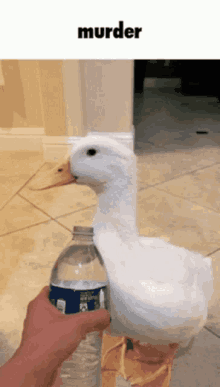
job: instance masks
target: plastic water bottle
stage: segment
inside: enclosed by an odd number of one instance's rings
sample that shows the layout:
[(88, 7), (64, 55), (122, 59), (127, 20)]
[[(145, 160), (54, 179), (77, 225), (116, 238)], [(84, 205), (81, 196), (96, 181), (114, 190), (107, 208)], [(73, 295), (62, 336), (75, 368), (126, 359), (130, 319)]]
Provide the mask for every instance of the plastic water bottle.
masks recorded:
[[(107, 273), (101, 256), (93, 241), (93, 228), (75, 226), (73, 230), (73, 239), (69, 245), (62, 251), (53, 268), (50, 281), (50, 289), (49, 298), (52, 304), (63, 314), (71, 314), (96, 310), (102, 308), (109, 309), (109, 301), (107, 286), (108, 282)], [(98, 332), (88, 333), (85, 340), (82, 340), (70, 360), (64, 362), (61, 373), (64, 386), (91, 387), (102, 386), (101, 369), (101, 357), (102, 343)]]

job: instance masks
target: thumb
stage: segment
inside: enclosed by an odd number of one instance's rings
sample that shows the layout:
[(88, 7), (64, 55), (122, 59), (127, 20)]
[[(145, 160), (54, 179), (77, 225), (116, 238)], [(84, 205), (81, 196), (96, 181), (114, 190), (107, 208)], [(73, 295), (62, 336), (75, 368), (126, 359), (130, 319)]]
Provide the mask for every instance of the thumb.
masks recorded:
[(88, 333), (95, 331), (102, 331), (106, 329), (109, 325), (110, 323), (110, 315), (108, 311), (104, 309), (100, 309), (100, 310), (88, 312), (85, 312), (78, 314), (77, 319), (77, 324), (80, 329), (80, 335), (85, 335)]

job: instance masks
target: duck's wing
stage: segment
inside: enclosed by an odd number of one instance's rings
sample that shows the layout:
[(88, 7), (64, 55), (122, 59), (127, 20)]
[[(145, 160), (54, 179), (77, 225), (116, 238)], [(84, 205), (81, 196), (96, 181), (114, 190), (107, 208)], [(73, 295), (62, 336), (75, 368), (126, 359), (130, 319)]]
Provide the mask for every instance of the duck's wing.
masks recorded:
[(209, 257), (205, 257), (196, 252), (190, 251), (184, 248), (176, 246), (159, 238), (149, 238), (140, 236), (139, 239), (140, 244), (148, 257), (151, 252), (152, 257), (150, 267), (153, 268), (155, 263), (156, 272), (154, 274), (156, 279), (166, 282), (172, 281), (173, 273), (175, 278), (175, 282), (191, 286), (196, 283), (199, 288), (205, 290), (207, 297), (212, 291), (212, 262)]
[(158, 248), (167, 246), (167, 241), (166, 243), (163, 239), (157, 238), (152, 237), (150, 238), (143, 236), (139, 236), (139, 238), (138, 239), (141, 244), (141, 245), (145, 246), (149, 246), (154, 245), (158, 247)]
[(190, 259), (194, 264), (195, 267), (201, 267), (208, 271), (212, 271), (212, 262), (211, 258), (202, 256), (200, 253), (190, 251), (184, 248), (174, 246), (170, 243), (169, 242), (159, 238), (150, 238), (143, 236), (139, 236), (139, 238), (138, 239), (142, 246), (154, 246), (157, 248), (162, 248), (166, 247), (167, 248), (173, 248), (182, 252), (187, 252), (188, 257), (190, 257)]
[(203, 296), (192, 300), (192, 294), (194, 283), (200, 290), (203, 285), (203, 278), (201, 278), (201, 285), (196, 283), (198, 271), (191, 259), (191, 252), (181, 250), (157, 238), (141, 238), (129, 244), (125, 244), (117, 235), (108, 231), (99, 233), (96, 229), (95, 238), (95, 243), (104, 261), (108, 273), (110, 296), (110, 310), (112, 318), (111, 333), (115, 336), (124, 335), (144, 342), (147, 327), (147, 343), (150, 336), (151, 340), (168, 340), (172, 342), (177, 342), (189, 338), (200, 330), (206, 317), (206, 303)]

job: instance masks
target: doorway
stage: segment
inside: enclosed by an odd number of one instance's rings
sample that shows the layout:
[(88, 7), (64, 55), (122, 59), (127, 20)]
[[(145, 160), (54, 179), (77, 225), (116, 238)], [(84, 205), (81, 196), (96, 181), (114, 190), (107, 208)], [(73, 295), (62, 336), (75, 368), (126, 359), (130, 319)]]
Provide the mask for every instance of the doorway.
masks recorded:
[(219, 135), (220, 119), (220, 106), (219, 102), (220, 98), (219, 76), (220, 60), (134, 60), (134, 111), (133, 120), (135, 128), (135, 136), (136, 150), (145, 151), (155, 151), (183, 149), (211, 145), (220, 145)]
[(216, 96), (220, 100), (220, 60), (134, 60), (134, 90), (137, 94), (143, 92), (144, 88), (144, 78), (173, 79), (181, 79), (181, 86), (179, 91), (184, 95), (193, 95)]

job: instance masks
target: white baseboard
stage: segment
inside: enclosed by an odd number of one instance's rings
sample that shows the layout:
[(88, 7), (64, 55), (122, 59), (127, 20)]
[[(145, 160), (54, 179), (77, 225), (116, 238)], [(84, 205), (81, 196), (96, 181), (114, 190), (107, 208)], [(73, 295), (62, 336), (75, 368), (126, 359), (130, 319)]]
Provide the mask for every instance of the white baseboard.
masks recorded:
[[(0, 151), (20, 151), (24, 150), (29, 151), (39, 151), (44, 153), (44, 159), (47, 161), (55, 161), (64, 156), (71, 151), (73, 144), (78, 142), (82, 137), (77, 136), (45, 136), (43, 128), (15, 128), (7, 130), (0, 128)], [(134, 148), (134, 128), (132, 125), (132, 129), (130, 133), (124, 132), (117, 133), (107, 132), (90, 132), (87, 134), (88, 136), (92, 135), (105, 136), (115, 139), (120, 142), (132, 149)]]
[[(44, 157), (45, 161), (56, 161), (67, 154), (67, 152), (71, 152), (72, 144), (78, 141), (81, 137), (58, 136), (45, 136), (42, 140), (43, 149), (44, 153)], [(71, 138), (71, 143), (70, 141)]]
[(0, 128), (0, 151), (20, 151), (24, 150), (37, 151), (43, 151), (42, 139), (44, 136), (44, 128), (20, 128), (4, 129)]
[[(78, 137), (72, 136), (44, 136), (42, 142), (43, 142), (44, 158), (47, 161), (56, 161), (60, 158), (64, 156), (69, 152), (70, 154), (73, 144), (77, 143), (82, 137), (76, 136)], [(122, 143), (128, 147), (133, 150), (134, 148), (134, 128), (132, 125), (132, 129), (130, 133), (124, 132), (117, 133), (111, 132), (91, 132), (87, 134), (87, 136), (94, 135), (100, 136), (102, 137), (106, 136), (114, 139)]]

